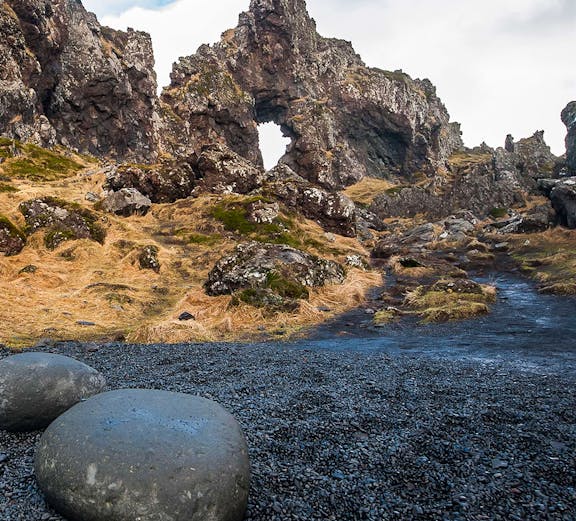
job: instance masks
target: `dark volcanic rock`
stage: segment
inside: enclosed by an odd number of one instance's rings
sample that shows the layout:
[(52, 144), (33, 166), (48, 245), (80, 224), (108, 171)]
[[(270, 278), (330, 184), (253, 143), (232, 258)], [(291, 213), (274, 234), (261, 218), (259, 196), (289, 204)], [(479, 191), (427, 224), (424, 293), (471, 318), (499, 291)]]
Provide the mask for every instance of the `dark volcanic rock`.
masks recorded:
[(153, 245), (149, 245), (144, 247), (141, 251), (138, 258), (140, 269), (148, 269), (153, 271), (159, 274), (161, 266), (158, 257), (159, 248)]
[(167, 203), (186, 198), (190, 196), (195, 186), (196, 174), (192, 165), (195, 161), (194, 157), (185, 159), (167, 161), (154, 165), (125, 164), (112, 168), (107, 172), (105, 188), (112, 191), (117, 191), (127, 187), (135, 189), (155, 203)]
[(566, 126), (568, 131), (565, 142), (566, 144), (566, 165), (572, 175), (576, 175), (576, 101), (571, 101), (562, 112), (561, 117), (563, 122)]
[(0, 4), (0, 82), (0, 133), (42, 145), (58, 143), (85, 152), (122, 158), (152, 159), (156, 156), (158, 139), (154, 114), (156, 107), (156, 82), (151, 41), (147, 34), (131, 30), (121, 32), (100, 26), (94, 15), (85, 11), (81, 3), (74, 0), (55, 2), (44, 0), (6, 0)]
[(205, 284), (206, 293), (213, 296), (234, 293), (239, 290), (245, 290), (240, 296), (241, 300), (260, 307), (271, 306), (278, 308), (293, 307), (295, 300), (308, 297), (307, 287), (315, 287), (327, 284), (341, 284), (345, 277), (344, 269), (338, 263), (320, 258), (285, 245), (280, 245), (252, 242), (238, 245), (233, 253), (221, 259), (211, 271)]
[(392, 73), (366, 67), (348, 42), (320, 37), (303, 0), (252, 0), (249, 11), (240, 15), (238, 27), (225, 33), (219, 43), (213, 46), (202, 46), (194, 56), (183, 58), (174, 66), (171, 85), (162, 92), (162, 107), (166, 129), (164, 135), (166, 148), (174, 150), (182, 149), (182, 141), (194, 150), (211, 141), (223, 141), (231, 149), (257, 165), (261, 165), (256, 122), (274, 121), (293, 140), (282, 160), (298, 174), (329, 189), (335, 189), (356, 182), (364, 176), (409, 175), (416, 171), (430, 173), (461, 145), (459, 127), (449, 123), (449, 116), (429, 81), (414, 80), (400, 72)]
[(102, 209), (108, 212), (127, 217), (133, 215), (146, 215), (152, 204), (151, 200), (134, 188), (123, 188), (118, 191), (111, 193), (104, 198), (101, 203)]
[(196, 165), (196, 169), (201, 180), (197, 183), (200, 190), (216, 193), (231, 193), (246, 194), (260, 187), (265, 179), (264, 168), (258, 167), (224, 145), (217, 143), (202, 146)]
[(99, 223), (99, 217), (92, 212), (78, 205), (50, 197), (45, 197), (24, 202), (19, 205), (19, 210), (23, 214), (27, 224), (27, 233), (31, 234), (42, 228), (46, 228), (45, 243), (49, 249), (53, 249), (66, 240), (90, 239), (103, 244), (107, 232)]
[(106, 384), (104, 377), (94, 369), (72, 358), (54, 354), (26, 352), (3, 359), (0, 363), (0, 429), (12, 431), (30, 431), (46, 427), (57, 417), (78, 402), (102, 391)]
[(552, 205), (556, 211), (559, 223), (570, 228), (576, 228), (576, 177), (572, 177), (558, 182), (551, 192), (550, 197)]
[(0, 216), (0, 253), (2, 253), (6, 256), (16, 255), (21, 252), (26, 244), (26, 237), (22, 231), (7, 218), (1, 215)]
[(71, 519), (107, 521), (136, 521), (142, 519), (163, 519), (175, 521), (240, 521), (244, 518), (248, 498), (250, 471), (246, 442), (240, 426), (233, 416), (215, 402), (200, 397), (164, 391), (142, 390), (120, 390), (102, 394), (74, 407), (55, 421), (41, 438), (35, 464), (38, 482), (48, 501), (61, 513)]
[(295, 209), (305, 216), (318, 222), (325, 230), (347, 236), (356, 236), (356, 222), (357, 214), (355, 204), (343, 194), (335, 191), (328, 191), (318, 186), (313, 184), (294, 173), (287, 165), (280, 164), (268, 173), (268, 180), (263, 189), (264, 193), (279, 199), (288, 206)]

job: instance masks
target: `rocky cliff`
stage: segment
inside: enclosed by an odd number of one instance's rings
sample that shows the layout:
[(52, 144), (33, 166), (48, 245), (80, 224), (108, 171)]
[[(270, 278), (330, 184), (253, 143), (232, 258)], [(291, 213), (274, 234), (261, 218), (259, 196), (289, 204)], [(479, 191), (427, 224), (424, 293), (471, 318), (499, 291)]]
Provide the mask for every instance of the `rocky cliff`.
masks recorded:
[(151, 39), (147, 34), (135, 31), (121, 32), (101, 27), (94, 15), (85, 11), (81, 3), (75, 0), (3, 0), (0, 6), (0, 134), (46, 146), (61, 144), (71, 148), (101, 156), (144, 160), (155, 158), (157, 150), (157, 137), (155, 129), (156, 85)]
[(576, 175), (576, 101), (571, 101), (562, 112), (561, 117), (563, 122), (566, 126), (568, 131), (565, 143), (566, 143), (566, 165), (568, 170), (572, 175)]
[(162, 110), (168, 129), (165, 146), (176, 153), (188, 148), (196, 149), (213, 140), (221, 141), (235, 152), (261, 166), (256, 123), (272, 121), (278, 124), (291, 143), (282, 161), (299, 175), (330, 189), (338, 189), (358, 181), (365, 176), (386, 177), (400, 176), (408, 179), (416, 173), (431, 175), (461, 143), (459, 127), (449, 122), (449, 116), (429, 81), (414, 80), (402, 72), (388, 72), (366, 67), (349, 42), (321, 37), (307, 12), (304, 0), (252, 0), (249, 11), (240, 15), (238, 27), (224, 33), (220, 42), (213, 46), (202, 46), (195, 55), (182, 59), (174, 66), (171, 85), (163, 91)]

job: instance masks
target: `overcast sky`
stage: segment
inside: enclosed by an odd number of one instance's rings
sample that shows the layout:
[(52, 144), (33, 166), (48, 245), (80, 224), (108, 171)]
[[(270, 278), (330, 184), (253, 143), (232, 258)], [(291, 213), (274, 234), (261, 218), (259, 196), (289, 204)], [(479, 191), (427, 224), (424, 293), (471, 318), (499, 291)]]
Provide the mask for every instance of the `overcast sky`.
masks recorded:
[[(391, 70), (401, 69), (416, 78), (429, 78), (435, 85), (453, 120), (461, 122), (465, 144), (472, 147), (485, 140), (490, 146), (503, 146), (506, 133), (512, 133), (516, 139), (529, 136), (536, 130), (545, 130), (545, 139), (557, 155), (563, 153), (566, 130), (560, 120), (560, 112), (570, 100), (576, 100), (576, 70), (574, 66), (574, 54), (576, 50), (576, 0), (307, 0), (309, 11), (316, 21), (320, 34), (352, 41), (356, 50), (368, 65)], [(249, 0), (84, 0), (84, 5), (99, 16), (102, 23), (120, 29), (130, 27), (150, 32), (154, 43), (159, 84), (168, 84), (171, 65), (179, 56), (192, 54), (201, 43), (215, 43), (223, 31), (236, 26), (239, 12), (248, 9)], [(275, 145), (262, 144), (265, 151)]]

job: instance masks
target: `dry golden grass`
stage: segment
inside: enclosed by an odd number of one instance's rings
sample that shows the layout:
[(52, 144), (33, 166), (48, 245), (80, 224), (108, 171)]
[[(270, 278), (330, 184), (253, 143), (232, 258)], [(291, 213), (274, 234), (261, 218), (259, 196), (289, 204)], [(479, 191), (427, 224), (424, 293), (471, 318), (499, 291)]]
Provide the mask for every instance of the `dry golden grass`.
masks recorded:
[[(230, 297), (208, 297), (201, 288), (209, 271), (220, 257), (233, 249), (238, 242), (247, 239), (224, 231), (221, 225), (210, 216), (209, 208), (222, 197), (210, 196), (154, 206), (148, 215), (125, 218), (99, 213), (108, 234), (104, 246), (88, 240), (64, 242), (52, 251), (45, 249), (42, 231), (32, 235), (22, 253), (13, 257), (0, 257), (0, 288), (4, 301), (0, 314), (0, 343), (17, 347), (30, 345), (40, 338), (90, 340), (121, 338), (140, 342), (168, 342), (249, 339), (258, 335), (258, 325), (271, 332), (280, 328), (287, 334), (323, 320), (360, 302), (368, 288), (381, 283), (379, 275), (352, 269), (344, 286), (311, 289), (309, 301), (303, 302), (299, 313), (266, 316), (264, 311), (243, 304), (230, 308)], [(101, 193), (105, 175), (93, 171), (93, 165), (87, 165), (85, 169), (70, 177), (36, 184), (26, 180), (12, 180), (18, 191), (13, 193), (0, 193), (0, 212), (22, 227), (25, 223), (17, 208), (19, 203), (34, 198), (50, 195), (94, 209), (85, 199), (86, 192)], [(297, 219), (291, 232), (307, 239), (310, 252), (342, 262), (347, 254), (368, 254), (356, 240), (338, 236), (332, 242), (315, 222)], [(161, 266), (160, 273), (139, 269), (138, 258), (139, 250), (146, 245), (156, 245)], [(183, 310), (195, 314), (196, 320), (181, 322), (177, 318)], [(21, 272), (23, 268), (32, 265), (38, 267), (34, 273)], [(332, 314), (318, 311), (319, 306), (331, 307)]]
[(395, 184), (387, 180), (370, 177), (364, 177), (361, 181), (347, 188), (343, 193), (356, 203), (367, 206), (371, 204), (376, 196), (377, 196), (396, 186)]
[(435, 291), (425, 287), (421, 286), (406, 294), (406, 304), (410, 307), (414, 309), (416, 314), (423, 318), (423, 322), (435, 322), (466, 319), (485, 314), (489, 312), (488, 304), (493, 303), (496, 298), (496, 288), (488, 285), (481, 285), (482, 293), (469, 293), (442, 291)]
[(542, 291), (566, 295), (571, 295), (575, 284), (576, 276), (576, 231), (557, 227), (541, 233), (531, 234), (528, 239), (525, 235), (511, 236), (509, 238), (512, 245), (511, 254), (518, 263), (523, 271), (541, 284)]

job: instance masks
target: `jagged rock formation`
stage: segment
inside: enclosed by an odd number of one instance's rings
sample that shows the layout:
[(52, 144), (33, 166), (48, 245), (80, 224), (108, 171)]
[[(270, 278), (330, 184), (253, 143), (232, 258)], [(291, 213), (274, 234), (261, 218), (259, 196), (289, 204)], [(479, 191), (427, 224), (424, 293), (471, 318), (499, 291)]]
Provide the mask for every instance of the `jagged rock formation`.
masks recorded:
[(320, 37), (303, 0), (252, 0), (249, 11), (241, 14), (237, 28), (226, 32), (219, 43), (211, 47), (203, 45), (194, 56), (183, 58), (174, 66), (171, 85), (162, 94), (162, 112), (166, 125), (164, 146), (176, 153), (190, 147), (196, 150), (210, 141), (219, 141), (256, 165), (261, 165), (256, 123), (274, 120), (293, 141), (282, 161), (299, 175), (330, 189), (338, 189), (357, 181), (366, 175), (385, 177), (399, 175), (408, 177), (415, 172), (430, 174), (461, 144), (459, 126), (449, 123), (449, 116), (429, 81), (414, 80), (399, 71), (393, 73), (367, 68), (348, 42)]
[(540, 187), (543, 193), (550, 198), (552, 205), (556, 212), (558, 223), (572, 229), (576, 229), (576, 176), (563, 179), (544, 179), (540, 181)]
[(562, 112), (561, 117), (563, 122), (566, 126), (568, 131), (565, 142), (566, 144), (566, 165), (569, 171), (572, 175), (576, 175), (576, 101), (571, 101)]
[(510, 135), (506, 140), (506, 147), (494, 150), (486, 146), (482, 146), (476, 149), (458, 152), (449, 159), (447, 172), (427, 182), (416, 185), (400, 186), (376, 197), (370, 209), (375, 214), (381, 218), (394, 217), (412, 217), (420, 213), (436, 219), (444, 217), (462, 209), (467, 209), (479, 216), (486, 217), (494, 208), (508, 208), (523, 204), (527, 193), (539, 194), (538, 180), (550, 177), (553, 173), (557, 160), (544, 141), (542, 132), (536, 132), (533, 136), (515, 142)]
[(77, 0), (4, 0), (0, 5), (0, 134), (46, 146), (59, 143), (82, 152), (89, 152), (96, 155), (144, 160), (153, 159), (157, 152), (156, 116), (156, 81), (153, 69), (154, 61), (150, 37), (145, 33), (134, 31), (123, 32), (101, 27), (93, 14), (87, 12)]

